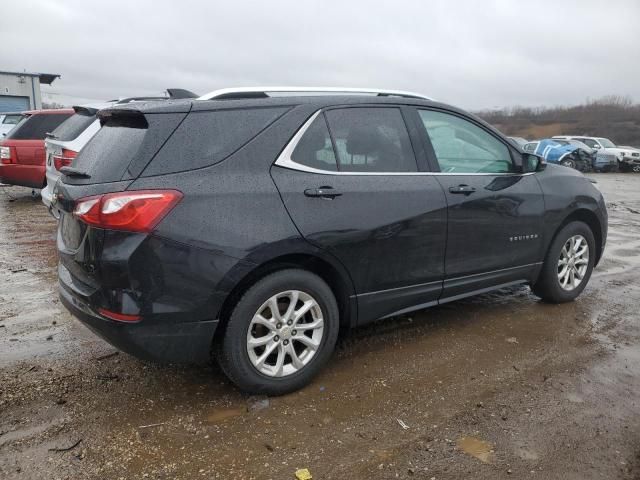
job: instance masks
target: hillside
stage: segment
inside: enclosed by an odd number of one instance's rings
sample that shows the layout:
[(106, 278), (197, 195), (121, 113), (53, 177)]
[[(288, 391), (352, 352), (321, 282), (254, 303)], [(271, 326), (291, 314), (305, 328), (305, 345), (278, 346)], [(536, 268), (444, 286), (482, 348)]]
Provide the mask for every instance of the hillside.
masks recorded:
[(518, 136), (530, 139), (536, 139), (550, 137), (554, 135), (569, 134), (595, 136), (608, 138), (618, 145), (628, 145), (640, 147), (640, 104), (633, 104), (629, 98), (624, 97), (610, 96), (581, 105), (568, 107), (536, 108), (529, 108), (517, 107), (509, 109), (477, 112), (479, 116), (509, 136)]

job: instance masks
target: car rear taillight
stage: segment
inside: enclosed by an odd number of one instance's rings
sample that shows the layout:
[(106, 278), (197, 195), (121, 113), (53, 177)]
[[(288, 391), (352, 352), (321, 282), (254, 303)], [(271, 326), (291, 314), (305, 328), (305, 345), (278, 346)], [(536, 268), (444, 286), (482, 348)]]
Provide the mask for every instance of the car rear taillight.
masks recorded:
[(106, 309), (101, 308), (97, 310), (101, 315), (112, 320), (122, 322), (131, 323), (135, 323), (141, 320), (141, 315), (133, 315), (120, 313), (111, 311)]
[(53, 154), (53, 163), (56, 170), (60, 170), (61, 168), (66, 166), (70, 166), (73, 160), (77, 156), (77, 152), (70, 150), (66, 149), (62, 149), (62, 152), (59, 154)]
[(174, 190), (144, 190), (142, 191), (127, 191), (83, 198), (77, 201), (73, 213), (76, 218), (85, 223), (99, 228), (135, 232), (151, 232), (162, 218), (180, 201), (183, 196), (181, 192)]
[(16, 157), (15, 152), (13, 147), (7, 146), (0, 146), (0, 163), (5, 164), (9, 164), (16, 163)]

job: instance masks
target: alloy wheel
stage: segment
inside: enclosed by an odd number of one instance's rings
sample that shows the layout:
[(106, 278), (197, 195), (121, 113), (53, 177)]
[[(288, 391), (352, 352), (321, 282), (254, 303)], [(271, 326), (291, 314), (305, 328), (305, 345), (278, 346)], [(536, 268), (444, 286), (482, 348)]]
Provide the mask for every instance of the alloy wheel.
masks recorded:
[(248, 329), (246, 342), (248, 355), (252, 364), (260, 373), (272, 377), (284, 377), (294, 374), (306, 366), (316, 354), (321, 344), (324, 332), (324, 320), (322, 310), (316, 300), (308, 293), (297, 290), (289, 290), (275, 294), (262, 304), (254, 315)]
[(561, 251), (558, 263), (557, 274), (560, 287), (567, 291), (571, 291), (578, 287), (582, 282), (588, 270), (589, 258), (589, 247), (586, 239), (581, 235), (574, 235), (566, 241)]

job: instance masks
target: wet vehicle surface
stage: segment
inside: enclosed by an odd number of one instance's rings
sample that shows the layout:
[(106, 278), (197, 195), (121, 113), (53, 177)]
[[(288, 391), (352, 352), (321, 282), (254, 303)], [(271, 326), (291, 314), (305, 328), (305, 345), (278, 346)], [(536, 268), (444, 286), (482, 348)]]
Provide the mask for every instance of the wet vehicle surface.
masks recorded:
[(54, 220), (26, 188), (0, 187), (0, 479), (59, 478), (217, 478), (294, 479), (297, 468), (308, 468), (315, 478), (637, 478), (640, 473), (640, 330), (637, 306), (640, 299), (640, 177), (621, 174), (593, 175), (608, 201), (609, 227), (607, 250), (584, 293), (574, 302), (557, 306), (541, 303), (526, 287), (504, 290), (373, 324), (344, 335), (329, 366), (303, 390), (278, 398), (250, 397), (241, 394), (216, 367), (162, 366), (137, 360), (110, 347), (65, 312), (57, 297)]

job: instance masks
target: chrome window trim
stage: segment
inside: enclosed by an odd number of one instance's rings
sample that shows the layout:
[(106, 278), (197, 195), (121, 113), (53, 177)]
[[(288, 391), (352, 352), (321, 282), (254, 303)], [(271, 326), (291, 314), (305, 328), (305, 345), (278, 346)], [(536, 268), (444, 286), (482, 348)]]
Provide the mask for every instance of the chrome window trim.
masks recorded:
[(534, 174), (537, 172), (515, 173), (511, 172), (503, 173), (482, 173), (428, 172), (415, 171), (411, 172), (348, 172), (324, 170), (306, 166), (298, 163), (291, 159), (292, 154), (300, 140), (317, 117), (322, 113), (322, 109), (319, 109), (302, 125), (280, 154), (274, 163), (277, 166), (293, 170), (324, 175), (363, 176), (525, 176)]

